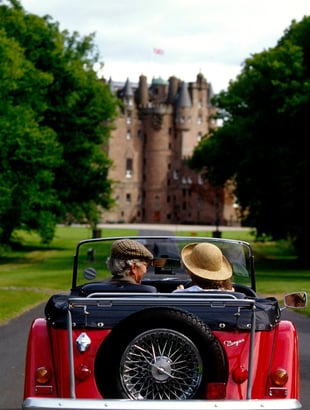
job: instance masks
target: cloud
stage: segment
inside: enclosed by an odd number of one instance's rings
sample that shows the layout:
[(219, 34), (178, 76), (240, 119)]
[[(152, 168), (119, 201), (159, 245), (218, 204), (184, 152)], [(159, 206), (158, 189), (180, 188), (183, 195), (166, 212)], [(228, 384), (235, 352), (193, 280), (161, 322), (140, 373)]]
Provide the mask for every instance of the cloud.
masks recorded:
[[(78, 32), (82, 35), (96, 32), (95, 39), (105, 66), (106, 76), (122, 81), (128, 77), (134, 82), (138, 81), (139, 75), (144, 74), (151, 78), (156, 75), (167, 79), (173, 74), (186, 81), (194, 81), (200, 70), (212, 85), (216, 92), (227, 87), (229, 81), (238, 75), (242, 62), (252, 54), (274, 47), (294, 19), (298, 21), (308, 14), (309, 0), (154, 0), (122, 0), (114, 1), (92, 0), (87, 3), (83, 0), (25, 0), (21, 2), (26, 11), (41, 15), (48, 14), (60, 23), (60, 28)], [(153, 55), (153, 47), (164, 49), (164, 55)]]

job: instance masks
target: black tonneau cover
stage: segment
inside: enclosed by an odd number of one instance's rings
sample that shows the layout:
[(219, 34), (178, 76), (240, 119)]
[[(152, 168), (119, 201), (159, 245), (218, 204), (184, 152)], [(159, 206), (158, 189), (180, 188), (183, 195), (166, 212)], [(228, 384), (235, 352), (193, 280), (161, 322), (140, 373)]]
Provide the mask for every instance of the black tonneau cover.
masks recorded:
[(273, 329), (280, 320), (280, 310), (276, 298), (240, 298), (233, 292), (204, 292), (202, 293), (148, 294), (119, 293), (103, 294), (95, 293), (87, 297), (75, 297), (64, 295), (55, 295), (51, 297), (46, 306), (45, 311), (47, 322), (54, 327), (67, 328), (67, 313), (70, 306), (73, 328), (106, 328), (110, 329), (131, 315), (141, 310), (155, 307), (177, 309), (189, 312), (195, 315), (205, 322), (212, 330), (251, 330), (253, 310), (255, 310), (255, 331), (267, 331)]

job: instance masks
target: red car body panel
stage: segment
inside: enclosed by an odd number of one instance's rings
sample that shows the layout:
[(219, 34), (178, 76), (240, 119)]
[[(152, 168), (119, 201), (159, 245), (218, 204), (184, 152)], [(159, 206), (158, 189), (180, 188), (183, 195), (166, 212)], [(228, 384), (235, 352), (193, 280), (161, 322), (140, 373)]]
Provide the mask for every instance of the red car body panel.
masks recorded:
[[(68, 336), (66, 329), (57, 329), (47, 326), (45, 319), (40, 318), (33, 322), (29, 335), (24, 397), (70, 397)], [(287, 369), (289, 375), (295, 375), (286, 386), (287, 391), (286, 398), (293, 398), (300, 399), (299, 362), (296, 353), (298, 353), (298, 341), (295, 327), (292, 322), (282, 321), (275, 329), (268, 331), (256, 332), (255, 339), (253, 370), (253, 380), (252, 399), (273, 399), (279, 397), (271, 397), (267, 390), (271, 386), (270, 379), (270, 372), (277, 367)], [(246, 400), (247, 384), (238, 384), (233, 381), (232, 374), (234, 369), (241, 366), (248, 370), (249, 354), (249, 332), (237, 332), (213, 331), (225, 348), (229, 362), (230, 372), (227, 385), (226, 400)], [(100, 345), (111, 330), (103, 330), (87, 329), (87, 333), (93, 343), (87, 352), (81, 353), (74, 347), (74, 360), (76, 368), (82, 365), (86, 365), (92, 373), (85, 381), (76, 381), (76, 396), (80, 398), (102, 398), (95, 381), (94, 375), (94, 363)], [(54, 377), (49, 384), (50, 388), (40, 388), (35, 384), (33, 375), (36, 368), (43, 365), (52, 368)], [(74, 341), (85, 329), (79, 329), (72, 332)]]

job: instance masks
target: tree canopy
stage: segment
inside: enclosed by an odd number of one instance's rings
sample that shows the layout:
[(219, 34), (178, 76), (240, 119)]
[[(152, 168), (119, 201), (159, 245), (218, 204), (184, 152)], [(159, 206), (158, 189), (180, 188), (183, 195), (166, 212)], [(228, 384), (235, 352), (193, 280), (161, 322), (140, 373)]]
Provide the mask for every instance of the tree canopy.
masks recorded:
[(94, 34), (82, 37), (75, 31), (72, 35), (66, 30), (60, 31), (58, 23), (53, 21), (50, 16), (40, 17), (26, 12), (18, 0), (0, 2), (0, 243), (9, 242), (15, 229), (22, 229), (36, 230), (47, 243), (53, 238), (56, 223), (65, 220), (67, 215), (78, 221), (86, 221), (95, 225), (102, 207), (108, 209), (112, 203), (112, 182), (108, 178), (108, 173), (111, 162), (103, 148), (107, 145), (111, 127), (117, 111), (117, 101), (111, 93), (108, 85), (98, 78), (93, 68), (96, 63), (100, 63), (94, 40)]
[(310, 198), (308, 179), (310, 172), (310, 160), (308, 151), (309, 135), (307, 120), (310, 110), (310, 17), (305, 16), (300, 22), (293, 21), (275, 47), (253, 55), (245, 61), (241, 72), (235, 81), (231, 81), (227, 90), (220, 93), (214, 97), (213, 102), (217, 110), (217, 118), (221, 120), (222, 124), (203, 139), (194, 152), (189, 164), (193, 169), (203, 169), (207, 178), (216, 185), (223, 186), (227, 180), (234, 179), (236, 186), (235, 193), (241, 210), (244, 225), (255, 227), (258, 237), (268, 236), (274, 239), (290, 239), (295, 246), (300, 261), (309, 263), (307, 258), (310, 221), (308, 213)]

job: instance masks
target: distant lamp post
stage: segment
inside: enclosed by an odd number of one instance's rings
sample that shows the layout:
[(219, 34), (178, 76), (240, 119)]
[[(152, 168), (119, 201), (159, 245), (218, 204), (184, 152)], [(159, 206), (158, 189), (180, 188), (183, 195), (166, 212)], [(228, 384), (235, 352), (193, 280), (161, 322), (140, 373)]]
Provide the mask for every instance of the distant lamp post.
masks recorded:
[(236, 202), (233, 203), (233, 208), (235, 212), (236, 225), (239, 225), (240, 223), (240, 208), (238, 203)]
[(216, 193), (215, 208), (216, 219), (215, 220), (215, 231), (213, 231), (212, 236), (215, 238), (220, 238), (222, 237), (222, 233), (219, 229), (220, 223), (220, 200), (219, 189), (216, 189)]

